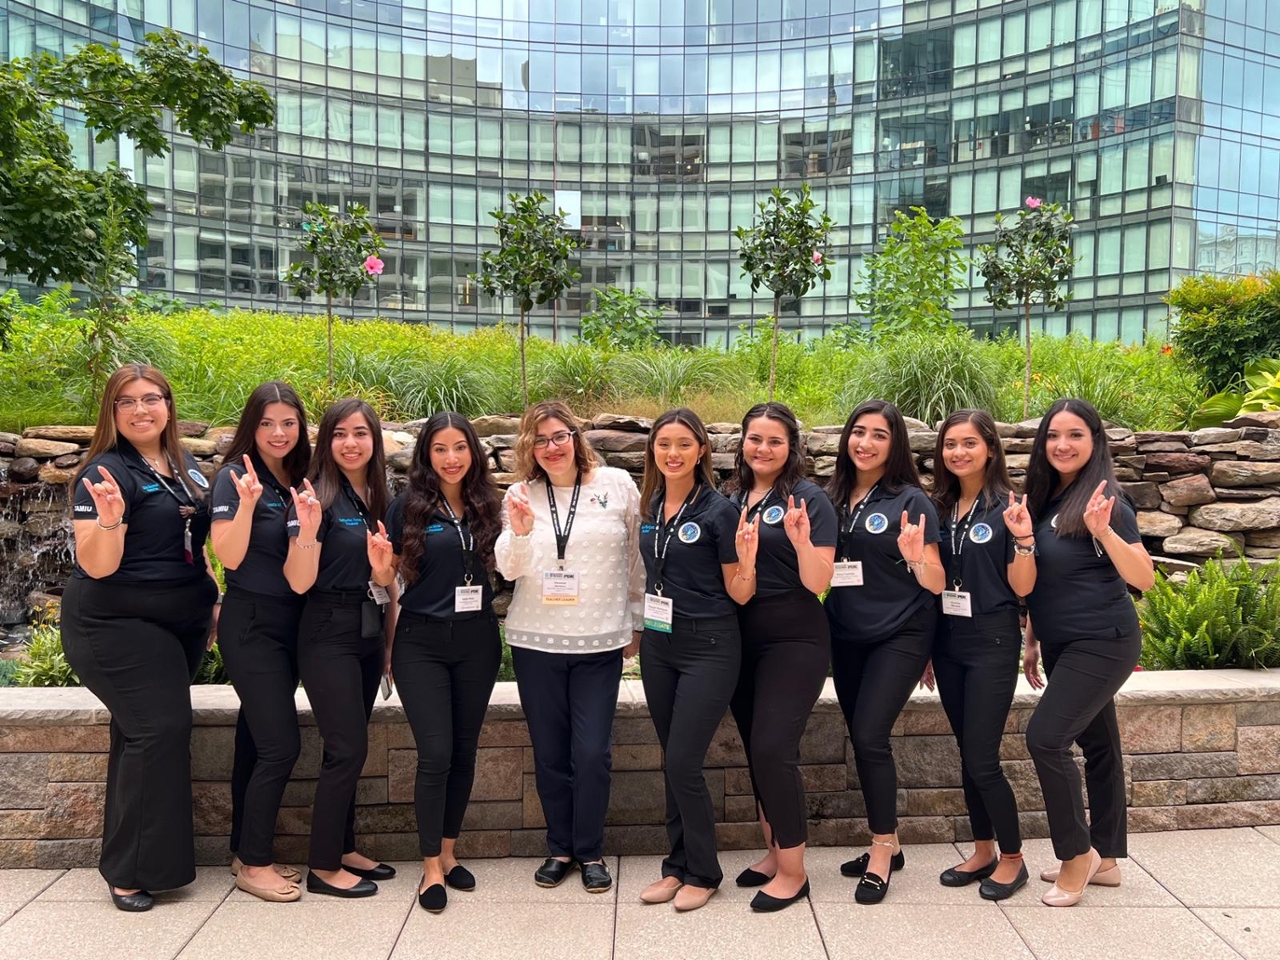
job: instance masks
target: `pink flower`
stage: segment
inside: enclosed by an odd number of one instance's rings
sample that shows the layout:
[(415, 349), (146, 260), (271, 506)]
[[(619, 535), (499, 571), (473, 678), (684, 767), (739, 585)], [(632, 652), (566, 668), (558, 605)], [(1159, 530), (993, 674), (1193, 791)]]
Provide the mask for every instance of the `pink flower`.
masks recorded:
[(1143, 672), (1144, 668), (1140, 665), (1135, 665), (1133, 673), (1134, 672)]
[(1026, 206), (1030, 209), (1034, 210), (1040, 208), (1042, 205), (1043, 201), (1039, 198), (1028, 196), (1025, 201)]
[(368, 274), (372, 276), (378, 276), (382, 274), (384, 269), (384, 262), (375, 255), (371, 255), (364, 261), (364, 267)]
[(823, 256), (819, 251), (814, 251), (812, 255), (812, 262), (815, 264), (821, 264), (823, 260)]

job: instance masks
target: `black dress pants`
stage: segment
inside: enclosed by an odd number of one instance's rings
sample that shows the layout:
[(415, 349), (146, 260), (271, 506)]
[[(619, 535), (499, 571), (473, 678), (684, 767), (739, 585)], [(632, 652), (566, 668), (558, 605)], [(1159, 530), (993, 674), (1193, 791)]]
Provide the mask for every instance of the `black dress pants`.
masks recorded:
[(876, 643), (866, 644), (836, 641), (832, 645), (832, 673), (837, 694), (854, 750), (856, 766), (867, 810), (869, 829), (875, 834), (891, 834), (897, 830), (897, 778), (890, 740), (891, 728), (920, 680), (930, 657), (936, 626), (937, 609), (932, 602), (914, 614), (893, 636)]
[(938, 691), (958, 744), (962, 760), (962, 783), (974, 840), (998, 840), (1000, 852), (1012, 855), (1022, 850), (1016, 799), (1000, 765), (1000, 745), (1019, 675), (1021, 636), (1017, 610), (969, 618), (940, 615), (932, 662)]
[(547, 844), (550, 855), (569, 857), (582, 863), (598, 861), (603, 858), (604, 830), (611, 785), (612, 724), (616, 710), (622, 667), (622, 650), (616, 649), (594, 654), (565, 654), (515, 647), (511, 649), (521, 703), (528, 723), (534, 755), (536, 785), (547, 826)]
[(807, 841), (807, 815), (804, 789), (799, 770), (799, 746), (809, 717), (825, 683), (831, 652), (828, 620), (816, 596), (803, 588), (783, 594), (753, 599), (739, 613), (742, 638), (742, 662), (738, 683), (731, 700), (731, 709), (744, 744), (755, 797), (771, 829), (778, 848), (795, 848)]
[(313, 591), (307, 598), (299, 628), (298, 654), (300, 674), (322, 739), (323, 757), (312, 812), (309, 867), (321, 870), (340, 870), (342, 854), (355, 851), (355, 794), (368, 749), (368, 723), (377, 695), (385, 659), (385, 642), (382, 636), (365, 640), (361, 635), (362, 591), (347, 592), (345, 600), (334, 600)]
[[(1141, 633), (1128, 636), (1080, 639), (1060, 644), (1040, 644), (1049, 681), (1027, 728), (1027, 743), (1040, 781), (1055, 857), (1066, 861), (1087, 852), (1092, 845), (1102, 857), (1127, 857), (1127, 820), (1122, 751), (1113, 697), (1132, 673), (1141, 653)], [(1084, 753), (1090, 819), (1086, 821), (1079, 772), (1070, 749), (1074, 741)]]
[(417, 745), (418, 758), (415, 787), (415, 805), (421, 856), (432, 857), (440, 855), (442, 838), (455, 839), (459, 836), (474, 780), (477, 745), (501, 661), (501, 644), (497, 621), (491, 610), (467, 619), (437, 620), (402, 611), (397, 622), (392, 657), (393, 674)]
[(67, 659), (84, 684), (111, 712), (109, 751), (100, 871), (109, 884), (124, 889), (164, 890), (182, 886), (195, 880), (190, 749), (192, 718), (190, 684), (200, 666), (209, 634), (217, 586), (209, 577), (178, 585), (154, 582), (134, 584), (72, 577), (67, 584), (61, 611), (62, 638)]
[(232, 823), (230, 849), (248, 866), (266, 866), (272, 863), (276, 819), (285, 789), (301, 749), (295, 698), (298, 682), (297, 648), (299, 623), (304, 602), (301, 596), (273, 597), (232, 588), (225, 595), (219, 620), (218, 642), (228, 674), (240, 700), (232, 778)]
[(702, 769), (706, 753), (736, 687), (740, 670), (741, 648), (737, 616), (701, 619), (675, 617), (671, 634), (646, 628), (641, 643), (642, 680), (650, 713), (664, 752), (664, 776), (666, 792), (666, 824), (671, 849), (663, 864), (662, 874), (699, 887), (718, 887), (723, 877), (717, 858), (714, 808)]

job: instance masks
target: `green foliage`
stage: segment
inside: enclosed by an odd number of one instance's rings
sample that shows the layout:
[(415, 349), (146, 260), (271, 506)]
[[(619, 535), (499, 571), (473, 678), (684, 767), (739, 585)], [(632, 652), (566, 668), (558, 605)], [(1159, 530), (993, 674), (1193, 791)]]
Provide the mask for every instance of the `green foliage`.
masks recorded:
[(772, 315), (753, 322), (754, 326), (740, 325), (738, 338), (734, 341), (733, 352), (749, 365), (753, 381), (763, 383), (773, 382), (777, 394), (781, 396), (796, 388), (804, 365), (805, 348), (791, 332), (779, 332), (779, 325)]
[(751, 277), (751, 291), (756, 294), (762, 286), (774, 293), (772, 347), (767, 397), (773, 401), (775, 391), (778, 330), (776, 320), (780, 317), (783, 298), (802, 299), (818, 282), (831, 280), (831, 263), (822, 251), (835, 224), (825, 212), (817, 216), (818, 205), (812, 198), (809, 185), (803, 182), (798, 190), (785, 192), (775, 187), (768, 197), (757, 204), (759, 210), (750, 229), (740, 225), (735, 230), (743, 274)]
[(1280, 564), (1272, 563), (1256, 570), (1242, 557), (1228, 567), (1218, 558), (1187, 574), (1185, 582), (1179, 584), (1158, 571), (1154, 587), (1146, 593), (1138, 611), (1143, 633), (1142, 666), (1152, 669), (1274, 668), (1280, 666), (1280, 642), (1276, 641), (1280, 623)]
[(1280, 359), (1268, 358), (1251, 361), (1244, 368), (1244, 385), (1248, 393), (1223, 391), (1207, 399), (1195, 412), (1191, 423), (1195, 427), (1217, 426), (1239, 414), (1279, 410), (1280, 406)]
[(623, 354), (613, 365), (613, 374), (623, 394), (653, 398), (664, 408), (686, 405), (694, 396), (730, 390), (736, 382), (736, 366), (727, 355), (712, 352), (676, 349)]
[(963, 230), (957, 218), (948, 217), (934, 220), (923, 207), (911, 207), (912, 217), (899, 210), (880, 249), (866, 260), (864, 268), (867, 278), (866, 288), (855, 297), (859, 306), (869, 314), (877, 333), (884, 334), (923, 329), (942, 329), (952, 325), (951, 300), (967, 274), (969, 259), (960, 253), (963, 248)]
[(612, 286), (596, 290), (592, 310), (582, 317), (579, 335), (579, 340), (596, 347), (618, 350), (626, 350), (659, 345), (661, 341), (657, 331), (657, 323), (661, 320), (663, 311), (660, 307), (650, 306), (651, 298), (647, 292), (639, 288), (627, 291)]
[(1172, 343), (1203, 376), (1209, 393), (1229, 391), (1249, 362), (1280, 354), (1280, 273), (1271, 272), (1261, 276), (1226, 278), (1203, 276), (1185, 278), (1166, 298), (1168, 303), (1180, 312), (1172, 333)]
[(0, 659), (0, 688), (16, 686), (16, 675), (19, 665), (18, 661), (11, 659)]
[(80, 681), (65, 658), (59, 627), (49, 622), (33, 624), (25, 658), (20, 661), (15, 673), (15, 685), (21, 687), (57, 687), (80, 686)]
[(531, 379), (531, 398), (535, 400), (558, 398), (565, 400), (575, 409), (610, 399), (617, 395), (611, 364), (616, 357), (611, 350), (597, 348), (583, 344), (567, 344), (556, 347), (539, 341), (533, 353)]
[(208, 685), (229, 685), (231, 681), (226, 671), (219, 645), (215, 642), (212, 648), (205, 653), (193, 684)]

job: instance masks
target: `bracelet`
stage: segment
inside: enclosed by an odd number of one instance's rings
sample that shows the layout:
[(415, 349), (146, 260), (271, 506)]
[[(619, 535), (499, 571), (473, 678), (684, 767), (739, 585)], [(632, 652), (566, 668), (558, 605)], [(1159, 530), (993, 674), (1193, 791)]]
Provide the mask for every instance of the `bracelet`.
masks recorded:
[(123, 518), (119, 519), (113, 524), (108, 526), (101, 523), (101, 518), (96, 518), (97, 527), (105, 531), (111, 531), (120, 527), (123, 521)]
[(753, 574), (749, 577), (743, 576), (740, 571), (735, 573), (735, 578), (743, 581), (744, 582), (748, 582), (752, 581), (756, 579), (755, 574)]
[(1032, 533), (1031, 535), (1019, 536), (1015, 536), (1014, 539), (1015, 541), (1020, 543), (1025, 541), (1029, 541), (1034, 542), (1035, 537)]
[(318, 541), (314, 540), (310, 543), (305, 544), (296, 538), (292, 541), (299, 549), (308, 550), (313, 548), (317, 545)]
[(1035, 545), (1033, 540), (1032, 543), (1025, 545), (1019, 542), (1015, 542), (1014, 547), (1015, 556), (1034, 557), (1035, 553)]
[(923, 557), (918, 561), (905, 560), (908, 571), (914, 575), (918, 572), (919, 569), (923, 569), (927, 564)]

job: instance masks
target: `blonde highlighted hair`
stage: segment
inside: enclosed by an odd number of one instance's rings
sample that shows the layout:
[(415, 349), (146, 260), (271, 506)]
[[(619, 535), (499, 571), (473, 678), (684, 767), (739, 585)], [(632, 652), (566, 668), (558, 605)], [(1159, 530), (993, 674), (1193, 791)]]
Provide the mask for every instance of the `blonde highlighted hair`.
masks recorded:
[(578, 420), (566, 404), (558, 400), (549, 400), (536, 403), (527, 409), (521, 419), (515, 444), (516, 472), (521, 481), (528, 482), (548, 477), (534, 455), (538, 427), (548, 419), (559, 419), (573, 434), (574, 463), (579, 473), (585, 475), (599, 465), (600, 460), (580, 430)]

